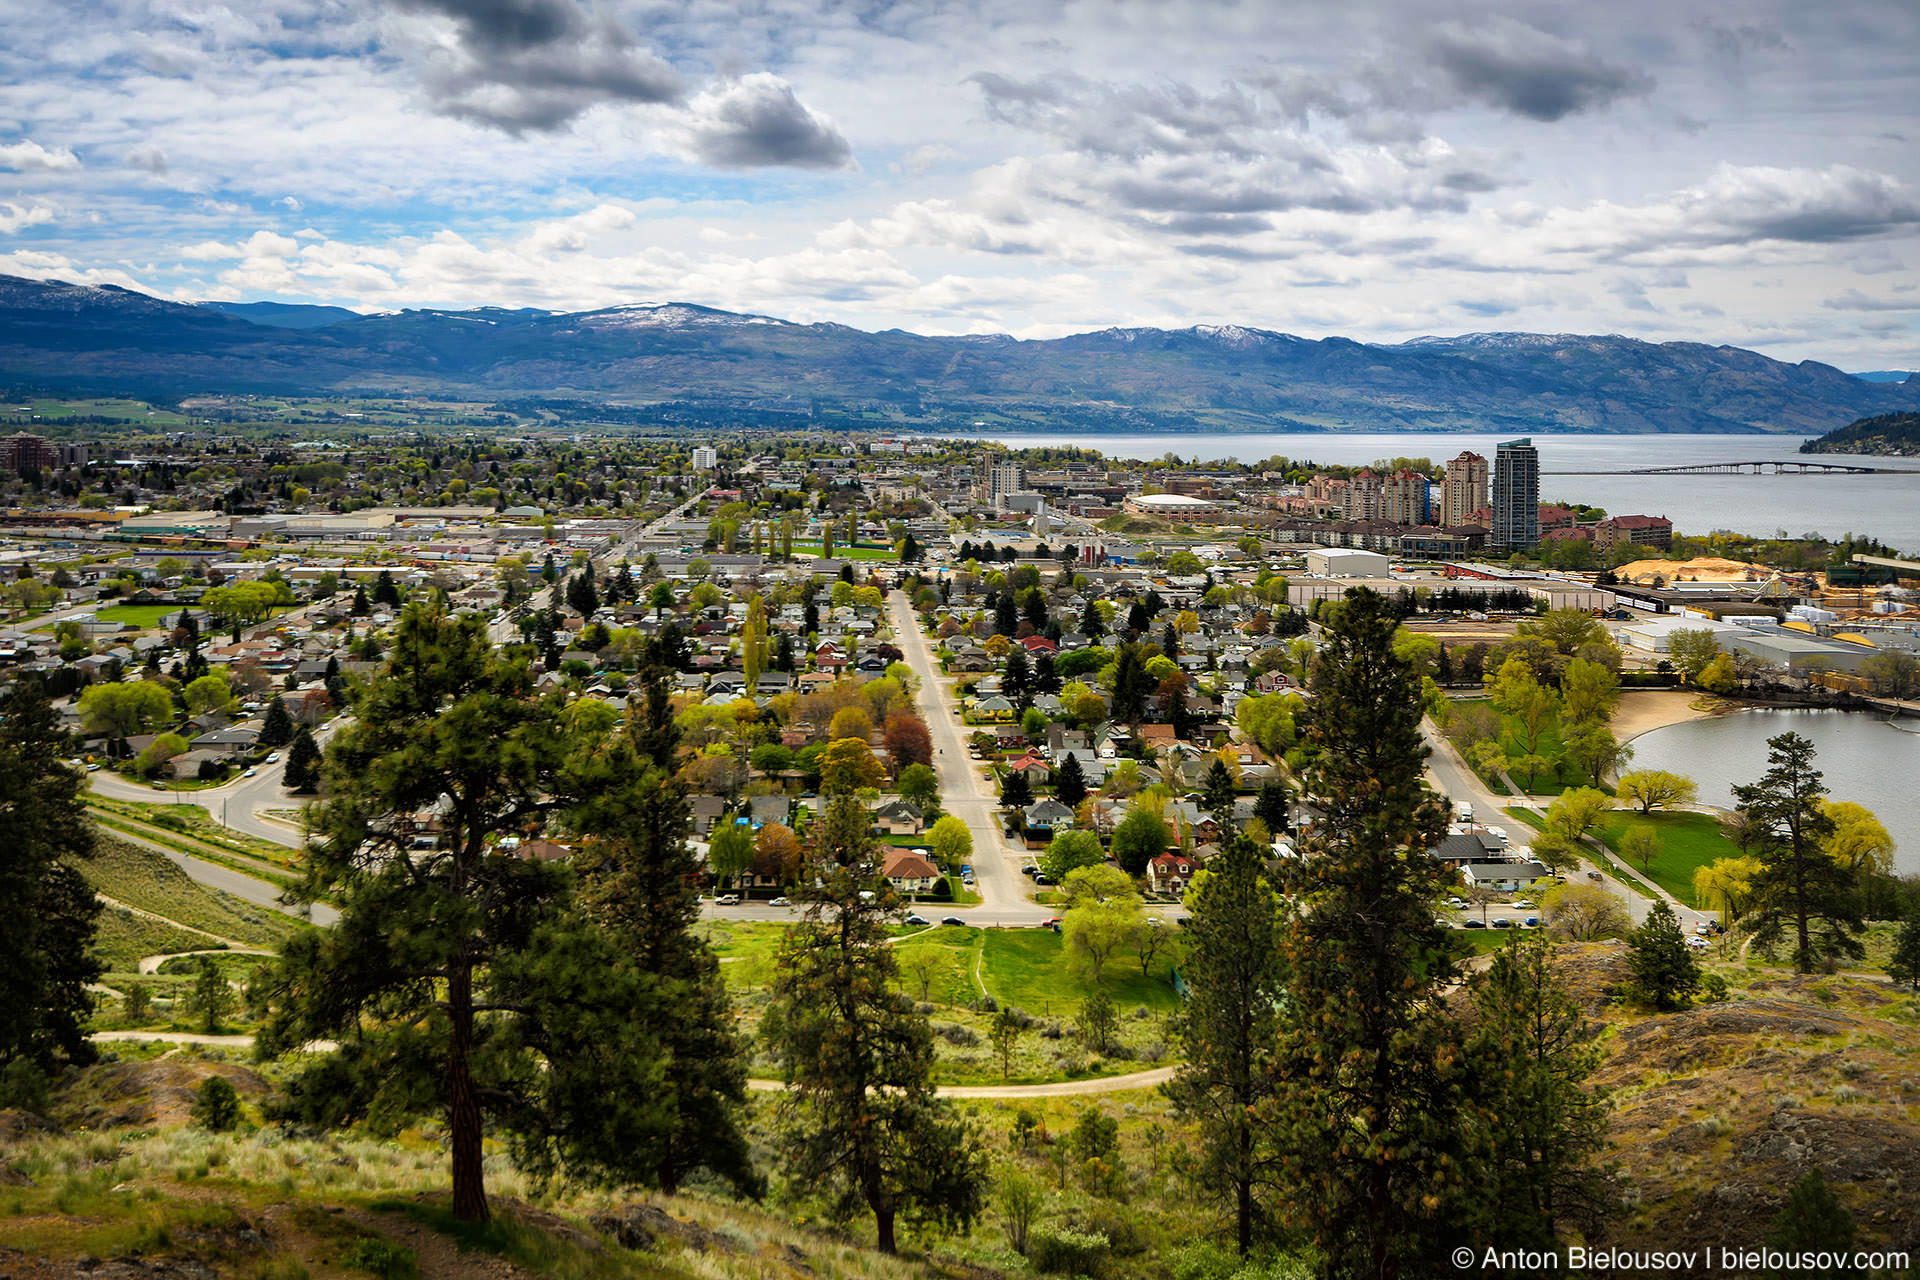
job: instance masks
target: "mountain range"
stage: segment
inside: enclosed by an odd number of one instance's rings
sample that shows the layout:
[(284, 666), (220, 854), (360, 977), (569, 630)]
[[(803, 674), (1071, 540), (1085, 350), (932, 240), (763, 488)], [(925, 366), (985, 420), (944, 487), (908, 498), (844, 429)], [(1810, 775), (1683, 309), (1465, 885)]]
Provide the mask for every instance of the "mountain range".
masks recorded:
[(839, 324), (801, 324), (682, 303), (630, 305), (569, 314), (530, 309), (413, 310), (364, 316), (341, 308), (272, 303), (179, 304), (125, 289), (0, 276), (0, 382), (18, 391), (128, 395), (166, 403), (201, 394), (352, 395), (409, 393), (560, 408), (564, 415), (622, 421), (1061, 430), (1425, 430), (1515, 432), (1824, 432), (1865, 416), (1920, 409), (1920, 375), (1896, 382), (1861, 379), (1819, 362), (1784, 363), (1737, 347), (1601, 336), (1485, 333), (1384, 344), (1305, 338), (1248, 327), (1112, 328), (1048, 340), (863, 331)]

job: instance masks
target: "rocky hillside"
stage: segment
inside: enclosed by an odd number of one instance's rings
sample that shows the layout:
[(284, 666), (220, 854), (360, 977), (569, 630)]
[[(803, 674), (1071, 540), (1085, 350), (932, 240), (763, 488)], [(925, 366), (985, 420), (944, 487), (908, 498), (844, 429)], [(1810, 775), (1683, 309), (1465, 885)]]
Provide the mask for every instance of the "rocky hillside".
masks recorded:
[(1820, 363), (1786, 364), (1740, 348), (1576, 335), (1481, 334), (1380, 345), (1335, 338), (1316, 340), (1226, 324), (1174, 330), (1114, 328), (1047, 341), (866, 332), (836, 324), (806, 325), (682, 304), (624, 306), (573, 314), (491, 308), (342, 317), (337, 308), (177, 305), (121, 289), (0, 277), (0, 383), (22, 391), (105, 392), (172, 401), (198, 393), (327, 394), (344, 391), (419, 391), (483, 400), (537, 397), (620, 408), (619, 420), (667, 423), (818, 424), (957, 429), (1478, 430), (1505, 432), (1817, 432), (1866, 415), (1920, 409), (1920, 386), (1869, 382)]
[(1920, 456), (1920, 413), (1903, 412), (1862, 419), (1802, 445), (1799, 452), (1913, 457)]

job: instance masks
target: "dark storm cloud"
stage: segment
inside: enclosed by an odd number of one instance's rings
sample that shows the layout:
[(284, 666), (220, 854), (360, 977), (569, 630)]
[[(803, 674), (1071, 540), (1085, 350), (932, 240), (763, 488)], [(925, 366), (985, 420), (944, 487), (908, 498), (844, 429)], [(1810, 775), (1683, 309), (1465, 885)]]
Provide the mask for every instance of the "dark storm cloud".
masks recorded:
[(1475, 25), (1441, 23), (1423, 45), (1422, 55), (1460, 97), (1543, 122), (1557, 121), (1573, 114), (1603, 107), (1621, 98), (1647, 93), (1654, 81), (1642, 72), (1608, 63), (1582, 45), (1552, 35), (1510, 18), (1494, 18)]
[(705, 163), (727, 168), (782, 166), (815, 169), (845, 168), (852, 162), (851, 146), (831, 122), (808, 109), (785, 81), (763, 72), (706, 91), (690, 105), (689, 143), (695, 155)]
[(585, 10), (573, 0), (400, 0), (402, 8), (452, 19), (456, 46), (435, 56), (424, 79), (433, 104), (441, 113), (517, 133), (560, 130), (593, 107), (606, 103), (657, 104), (680, 102), (686, 92), (682, 79), (668, 63), (640, 45), (632, 33), (610, 17)]

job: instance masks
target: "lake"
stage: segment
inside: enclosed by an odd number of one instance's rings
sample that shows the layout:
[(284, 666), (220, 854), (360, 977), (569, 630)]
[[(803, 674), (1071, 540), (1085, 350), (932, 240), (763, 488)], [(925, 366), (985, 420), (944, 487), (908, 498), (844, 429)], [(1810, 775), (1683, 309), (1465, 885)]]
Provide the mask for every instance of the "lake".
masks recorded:
[(1920, 720), (1908, 718), (1889, 723), (1879, 716), (1855, 712), (1790, 710), (1755, 710), (1660, 728), (1634, 738), (1632, 769), (1664, 769), (1693, 778), (1699, 784), (1701, 802), (1732, 808), (1732, 786), (1756, 782), (1767, 768), (1767, 739), (1792, 730), (1816, 744), (1816, 764), (1833, 799), (1858, 803), (1873, 811), (1896, 841), (1896, 868), (1903, 874), (1920, 873), (1920, 807), (1914, 804), (1914, 788), (1920, 780)]
[[(1612, 513), (1668, 516), (1680, 532), (1699, 536), (1719, 529), (1760, 536), (1815, 534), (1833, 539), (1851, 533), (1871, 536), (1909, 553), (1920, 554), (1920, 460), (1811, 455), (1808, 460), (1902, 468), (1899, 474), (1792, 476), (1703, 476), (1555, 475), (1560, 472), (1795, 458), (1805, 437), (1753, 435), (1533, 435), (1540, 454), (1542, 499), (1595, 505)], [(1466, 448), (1492, 459), (1495, 443), (1512, 436), (1462, 433), (1257, 433), (1084, 434), (1078, 433), (985, 433), (973, 438), (997, 440), (1016, 448), (1067, 446), (1095, 449), (1118, 459), (1157, 459), (1170, 452), (1185, 460), (1258, 462), (1274, 455), (1324, 464), (1359, 465), (1394, 456), (1428, 457), (1438, 465)]]

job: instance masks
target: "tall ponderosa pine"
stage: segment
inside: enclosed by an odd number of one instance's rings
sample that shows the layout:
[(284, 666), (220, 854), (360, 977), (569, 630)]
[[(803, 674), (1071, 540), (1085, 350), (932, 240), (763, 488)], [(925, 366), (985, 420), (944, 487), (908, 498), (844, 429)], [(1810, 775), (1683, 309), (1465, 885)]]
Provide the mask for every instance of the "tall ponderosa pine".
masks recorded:
[(1409, 664), (1391, 652), (1397, 619), (1379, 594), (1356, 588), (1321, 617), (1327, 636), (1313, 671), (1304, 743), (1310, 758), (1304, 787), (1324, 815), (1307, 833), (1298, 912), (1288, 927), (1284, 951), (1290, 975), (1277, 1046), (1281, 1088), (1260, 1110), (1276, 1148), (1287, 1224), (1313, 1237), (1332, 1276), (1387, 1278), (1427, 1272), (1468, 1225), (1475, 1142), (1463, 1029), (1441, 1000), (1459, 974), (1454, 949), (1433, 915), (1447, 876), (1426, 852), (1444, 833), (1445, 812), (1422, 787), (1421, 692)]
[(1087, 792), (1084, 769), (1077, 755), (1069, 753), (1061, 763), (1055, 779), (1057, 801), (1071, 808), (1076, 808), (1086, 796)]
[(384, 605), (390, 608), (397, 608), (401, 600), (400, 593), (389, 570), (383, 568), (377, 577), (372, 597), (374, 603)]
[(0, 1067), (25, 1059), (44, 1069), (60, 1058), (77, 1063), (92, 1062), (94, 1053), (81, 1028), (92, 1008), (86, 985), (100, 975), (100, 965), (89, 955), (100, 905), (85, 880), (65, 859), (86, 858), (93, 854), (93, 829), (83, 801), (84, 775), (65, 764), (67, 742), (37, 674), (27, 673), (18, 678), (0, 716), (0, 874)]
[(790, 1081), (780, 1109), (780, 1140), (794, 1184), (832, 1194), (841, 1213), (863, 1206), (875, 1216), (878, 1249), (894, 1254), (897, 1218), (967, 1225), (979, 1215), (987, 1182), (987, 1160), (976, 1132), (936, 1095), (930, 1079), (935, 1055), (930, 1023), (898, 987), (898, 967), (886, 926), (900, 919), (902, 902), (879, 874), (864, 804), (851, 794), (834, 797), (818, 825), (812, 865), (797, 893), (807, 904), (805, 921), (790, 930), (779, 952), (774, 990), (778, 1008), (772, 1045)]
[(1642, 1001), (1661, 1011), (1670, 1011), (1685, 1008), (1699, 988), (1701, 979), (1698, 963), (1689, 948), (1670, 904), (1663, 899), (1657, 901), (1630, 937), (1627, 959), (1636, 993)]
[(1232, 830), (1236, 797), (1235, 783), (1231, 772), (1223, 761), (1216, 758), (1209, 767), (1203, 785), (1202, 806), (1223, 833)]
[(1820, 772), (1813, 767), (1814, 744), (1792, 732), (1769, 739), (1769, 768), (1757, 783), (1732, 788), (1742, 822), (1742, 842), (1762, 866), (1752, 885), (1756, 909), (1748, 916), (1755, 944), (1770, 948), (1784, 935), (1791, 935), (1793, 963), (1800, 972), (1810, 972), (1845, 957), (1860, 959), (1864, 950), (1857, 937), (1863, 928), (1853, 873), (1839, 864), (1824, 848), (1835, 824), (1821, 804), (1827, 792)]
[(262, 745), (276, 747), (289, 743), (294, 737), (294, 723), (282, 699), (275, 697), (270, 700), (259, 738)]
[(1270, 1131), (1256, 1121), (1257, 1110), (1269, 1101), (1276, 1083), (1274, 1050), (1283, 976), (1280, 963), (1278, 897), (1265, 879), (1260, 849), (1238, 832), (1194, 894), (1186, 929), (1188, 997), (1178, 1016), (1177, 1033), (1187, 1061), (1166, 1089), (1180, 1113), (1198, 1123), (1202, 1148), (1201, 1180), (1232, 1203), (1238, 1251), (1244, 1256), (1271, 1224), (1275, 1152)]
[(1594, 1163), (1607, 1146), (1607, 1109), (1603, 1093), (1586, 1085), (1602, 1057), (1586, 1019), (1558, 980), (1545, 936), (1535, 935), (1499, 948), (1472, 992), (1478, 1024), (1471, 1051), (1480, 1064), (1480, 1103), (1496, 1120), (1489, 1128), (1491, 1171), (1481, 1187), (1485, 1201), (1500, 1211), (1485, 1218), (1486, 1243), (1500, 1248), (1553, 1250), (1561, 1222), (1575, 1223), (1589, 1240), (1619, 1201), (1612, 1171)]
[[(447, 1118), (455, 1215), (470, 1222), (488, 1218), (482, 1163), (483, 1115), (504, 1125), (516, 1160), (543, 1177), (560, 1164), (583, 1181), (643, 1181), (672, 1116), (657, 1095), (664, 1055), (635, 1033), (657, 1014), (659, 985), (621, 965), (612, 941), (574, 912), (571, 869), (498, 851), (493, 837), (532, 829), (550, 812), (571, 808), (580, 785), (568, 766), (602, 748), (583, 727), (571, 735), (563, 696), (535, 697), (526, 663), (493, 653), (482, 618), (447, 618), (438, 605), (413, 604), (402, 614), (387, 668), (361, 693), (353, 723), (330, 742), (324, 768), (330, 798), (311, 808), (307, 872), (295, 895), (309, 902), (331, 888), (341, 905), (336, 928), (295, 935), (266, 985), (271, 1011), (261, 1047), (281, 1052), (318, 1038), (342, 1044), (289, 1083), (289, 1110), (326, 1126), (364, 1117), (391, 1128), (436, 1108)], [(413, 850), (413, 815), (437, 812), (437, 847)]]
[(656, 1184), (671, 1194), (688, 1172), (705, 1167), (751, 1195), (760, 1189), (738, 1115), (746, 1102), (745, 1045), (733, 1030), (733, 1009), (712, 950), (693, 930), (699, 915), (698, 863), (686, 841), (692, 824), (689, 798), (674, 772), (678, 733), (669, 703), (665, 671), (657, 668), (645, 676), (645, 701), (635, 697), (627, 732), (578, 772), (587, 800), (571, 819), (576, 830), (593, 839), (575, 859), (582, 872), (582, 908), (611, 936), (621, 963), (658, 984), (657, 1004), (646, 1032), (666, 1054), (664, 1074), (655, 1087), (656, 1099), (671, 1109), (670, 1125), (657, 1146)]
[(320, 779), (321, 754), (309, 728), (302, 724), (295, 734), (289, 747), (283, 776), (284, 786), (296, 792), (309, 792), (317, 789)]

